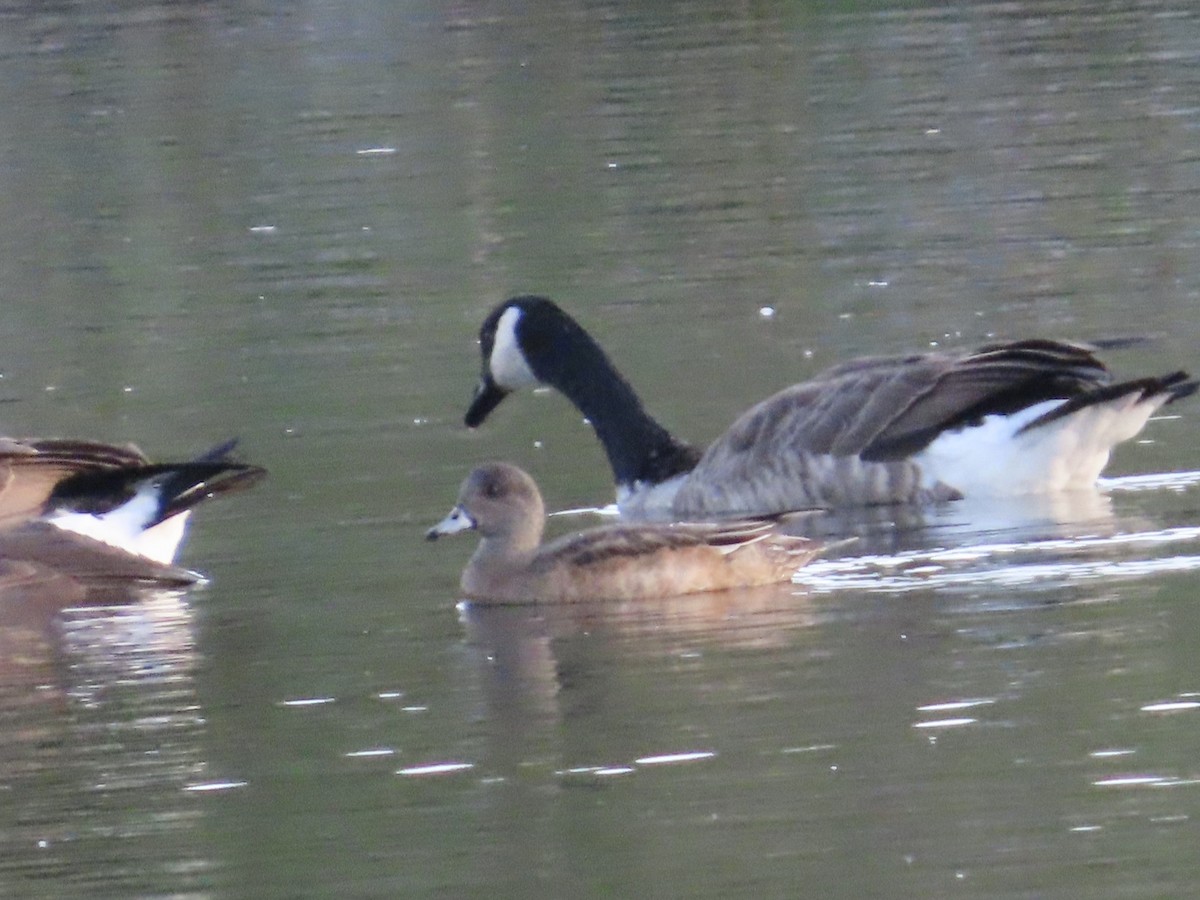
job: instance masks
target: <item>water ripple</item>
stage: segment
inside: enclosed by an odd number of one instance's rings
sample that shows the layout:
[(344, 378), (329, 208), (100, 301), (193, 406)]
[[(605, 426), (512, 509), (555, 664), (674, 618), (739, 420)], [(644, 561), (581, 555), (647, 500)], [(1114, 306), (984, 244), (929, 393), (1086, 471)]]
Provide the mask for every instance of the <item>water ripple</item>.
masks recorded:
[(1103, 492), (1133, 492), (1167, 490), (1181, 492), (1200, 483), (1200, 471), (1182, 471), (1178, 472), (1157, 473), (1100, 478), (1097, 484)]
[[(798, 573), (794, 580), (817, 592), (851, 589), (884, 592), (901, 592), (922, 589), (984, 585), (1016, 586), (1060, 584), (1099, 579), (1128, 579), (1200, 569), (1200, 554), (1144, 555), (1178, 545), (1200, 541), (1200, 526), (1184, 526), (1165, 529), (1100, 536), (983, 544), (960, 548), (942, 548), (885, 555), (870, 555), (818, 561)], [(1113, 558), (1121, 554), (1140, 553), (1136, 558)], [(1056, 557), (1043, 562), (1038, 557)]]

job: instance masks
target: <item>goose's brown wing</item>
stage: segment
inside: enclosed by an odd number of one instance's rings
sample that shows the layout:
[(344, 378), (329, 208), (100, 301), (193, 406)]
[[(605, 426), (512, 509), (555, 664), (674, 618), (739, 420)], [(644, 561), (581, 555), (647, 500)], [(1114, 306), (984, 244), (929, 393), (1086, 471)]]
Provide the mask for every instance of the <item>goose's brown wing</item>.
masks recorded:
[(141, 451), (132, 446), (119, 446), (95, 442), (69, 440), (0, 438), (0, 528), (10, 527), (38, 516), (56, 487), (67, 479), (82, 473), (100, 472), (147, 465), (149, 461)]
[(715, 513), (759, 515), (807, 508), (948, 499), (958, 495), (950, 488), (925, 485), (911, 458), (941, 433), (995, 413), (1010, 413), (1044, 400), (1075, 397), (1110, 382), (1108, 371), (1088, 347), (1053, 341), (1028, 341), (986, 346), (972, 353), (858, 359), (833, 367), (811, 380), (785, 389), (747, 411), (707, 451), (675, 499), (675, 514), (697, 518)]
[(987, 346), (944, 367), (930, 384), (906, 397), (899, 394), (895, 414), (881, 419), (886, 423), (857, 451), (864, 459), (882, 461), (906, 457), (920, 451), (942, 432), (975, 422), (989, 415), (1008, 415), (1049, 400), (1069, 399), (1092, 392), (1112, 381), (1110, 372), (1088, 347), (1077, 344), (1040, 340)]
[(941, 432), (987, 415), (1011, 413), (1044, 400), (1068, 398), (1109, 382), (1109, 372), (1091, 350), (1081, 345), (1052, 341), (1025, 341), (987, 346), (967, 355), (930, 354), (918, 356), (860, 359), (833, 367), (815, 378), (779, 392), (746, 412), (710, 450), (734, 455), (762, 445), (772, 452), (790, 448), (795, 452), (860, 457), (878, 462), (906, 457), (922, 449)]

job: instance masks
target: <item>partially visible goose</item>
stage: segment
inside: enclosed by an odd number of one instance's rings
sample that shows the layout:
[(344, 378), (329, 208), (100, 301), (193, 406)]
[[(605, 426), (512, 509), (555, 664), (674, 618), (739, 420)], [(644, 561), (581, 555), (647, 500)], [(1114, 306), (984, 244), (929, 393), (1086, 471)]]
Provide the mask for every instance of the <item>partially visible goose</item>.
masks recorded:
[(521, 295), (496, 306), (481, 325), (482, 378), (464, 420), (469, 427), (478, 427), (509, 392), (543, 383), (562, 391), (592, 424), (606, 452), (616, 482), (618, 503), (624, 517), (693, 519), (772, 514), (802, 509), (940, 501), (970, 496), (1006, 496), (1074, 490), (1093, 486), (1115, 445), (1137, 434), (1157, 408), (1195, 392), (1198, 384), (1184, 371), (1114, 383), (1106, 367), (1088, 346), (1046, 339), (989, 344), (972, 351), (857, 359), (832, 367), (813, 379), (782, 390), (748, 410), (704, 452), (676, 439), (653, 419), (592, 337), (550, 299)]
[(74, 440), (0, 438), (0, 559), (10, 562), (21, 560), (66, 572), (92, 570), (112, 578), (133, 577), (142, 570), (149, 579), (187, 580), (181, 570), (172, 568), (192, 508), (207, 498), (248, 487), (266, 475), (263, 469), (233, 460), (234, 440), (220, 445), (187, 462), (154, 463), (135, 447)]
[(542, 497), (530, 475), (507, 463), (490, 463), (474, 469), (462, 484), (456, 505), (445, 519), (426, 533), (427, 540), (469, 529), (478, 530), (481, 541), (461, 577), (461, 588), (468, 598), (496, 602), (571, 602), (594, 599), (637, 600), (785, 582), (823, 548), (810, 539), (778, 533), (771, 522), (616, 525), (598, 527), (540, 545), (546, 517)]

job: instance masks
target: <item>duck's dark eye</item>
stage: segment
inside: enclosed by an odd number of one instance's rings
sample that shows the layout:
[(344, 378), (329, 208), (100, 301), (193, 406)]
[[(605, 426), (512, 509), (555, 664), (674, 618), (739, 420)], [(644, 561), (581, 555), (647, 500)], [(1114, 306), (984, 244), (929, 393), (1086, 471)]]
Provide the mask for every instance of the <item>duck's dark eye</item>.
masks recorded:
[(496, 499), (502, 496), (504, 492), (503, 487), (498, 481), (489, 481), (484, 486), (483, 492), (485, 497), (492, 499)]

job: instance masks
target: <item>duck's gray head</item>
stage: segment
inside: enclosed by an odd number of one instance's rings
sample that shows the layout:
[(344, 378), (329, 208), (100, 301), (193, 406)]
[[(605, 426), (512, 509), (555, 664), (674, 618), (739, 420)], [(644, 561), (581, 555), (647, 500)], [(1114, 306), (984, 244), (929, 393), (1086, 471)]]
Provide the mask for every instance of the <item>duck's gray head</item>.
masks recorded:
[(531, 543), (536, 547), (546, 517), (540, 492), (532, 478), (520, 468), (507, 463), (495, 462), (479, 466), (468, 475), (461, 486), (456, 505), (445, 519), (426, 533), (427, 540), (434, 540), (441, 536), (467, 530), (477, 530), (484, 538), (497, 537), (508, 540), (531, 536)]
[(553, 367), (554, 354), (563, 337), (582, 329), (552, 301), (538, 296), (519, 296), (508, 299), (491, 311), (482, 324), (479, 336), (482, 365), (481, 378), (464, 419), (466, 426), (473, 428), (481, 424), (509, 393), (552, 381), (547, 370)]

